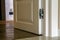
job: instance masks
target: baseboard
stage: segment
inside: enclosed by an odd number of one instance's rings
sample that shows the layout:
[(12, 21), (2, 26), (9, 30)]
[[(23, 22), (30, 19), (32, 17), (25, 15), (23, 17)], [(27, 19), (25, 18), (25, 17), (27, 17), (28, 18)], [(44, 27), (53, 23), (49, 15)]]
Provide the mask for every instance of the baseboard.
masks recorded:
[(37, 34), (27, 31), (20, 29), (14, 28), (17, 30), (23, 31), (29, 33), (39, 36), (44, 36), (41, 34)]

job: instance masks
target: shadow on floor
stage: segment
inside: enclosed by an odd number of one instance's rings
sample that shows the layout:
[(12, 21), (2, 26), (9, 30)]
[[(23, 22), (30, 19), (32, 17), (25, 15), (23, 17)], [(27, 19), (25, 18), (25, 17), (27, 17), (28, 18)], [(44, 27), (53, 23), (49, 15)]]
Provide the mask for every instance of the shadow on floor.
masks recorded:
[(20, 30), (19, 30), (15, 28), (14, 32), (15, 30), (14, 34), (15, 32), (15, 37), (16, 39), (27, 38), (34, 37), (38, 35), (33, 34)]

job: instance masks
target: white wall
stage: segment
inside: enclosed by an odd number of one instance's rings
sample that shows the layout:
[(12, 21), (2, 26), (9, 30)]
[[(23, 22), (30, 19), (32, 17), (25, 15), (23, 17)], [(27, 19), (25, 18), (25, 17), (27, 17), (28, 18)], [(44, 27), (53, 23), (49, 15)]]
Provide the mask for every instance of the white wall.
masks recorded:
[(5, 0), (5, 4), (6, 16), (6, 21), (14, 20), (13, 19), (13, 15), (9, 15), (9, 12), (11, 8), (13, 12), (13, 0)]

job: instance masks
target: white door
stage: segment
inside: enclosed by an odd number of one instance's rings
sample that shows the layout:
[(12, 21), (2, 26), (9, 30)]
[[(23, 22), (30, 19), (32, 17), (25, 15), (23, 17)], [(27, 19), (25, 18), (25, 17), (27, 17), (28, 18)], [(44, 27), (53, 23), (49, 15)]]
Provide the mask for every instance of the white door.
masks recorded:
[[(40, 25), (39, 22), (40, 17), (39, 16), (39, 0), (14, 0), (14, 24), (15, 28), (21, 29), (27, 31), (37, 34), (39, 34), (40, 31), (38, 30), (40, 29), (39, 26)], [(45, 5), (45, 0), (44, 3)], [(44, 5), (44, 7), (45, 7), (45, 6)]]

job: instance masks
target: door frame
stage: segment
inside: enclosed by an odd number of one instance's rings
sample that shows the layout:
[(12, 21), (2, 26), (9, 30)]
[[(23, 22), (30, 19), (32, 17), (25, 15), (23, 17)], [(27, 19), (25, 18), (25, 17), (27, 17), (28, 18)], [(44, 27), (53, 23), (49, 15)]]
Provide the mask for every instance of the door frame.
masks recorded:
[[(58, 37), (58, 0), (46, 0), (47, 3), (45, 4), (47, 5), (46, 8), (47, 8), (46, 13), (47, 11), (46, 16), (47, 16), (46, 19), (46, 36), (53, 37)], [(47, 20), (47, 18), (48, 18), (48, 19)], [(48, 21), (48, 22), (47, 23), (47, 21)]]

